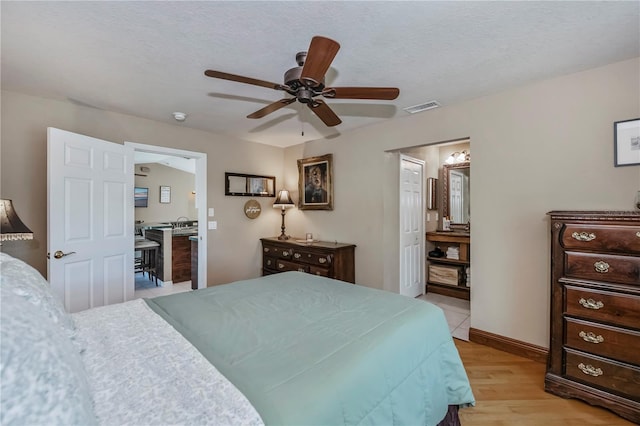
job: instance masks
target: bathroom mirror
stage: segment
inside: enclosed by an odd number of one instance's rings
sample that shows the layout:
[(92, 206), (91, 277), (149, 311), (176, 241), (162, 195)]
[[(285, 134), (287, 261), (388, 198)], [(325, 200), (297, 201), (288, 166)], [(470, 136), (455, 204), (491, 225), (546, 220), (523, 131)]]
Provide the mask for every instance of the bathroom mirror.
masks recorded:
[(470, 219), (470, 161), (456, 164), (444, 164), (442, 168), (442, 175), (443, 188), (442, 195), (442, 217), (450, 217), (451, 223), (467, 224)]

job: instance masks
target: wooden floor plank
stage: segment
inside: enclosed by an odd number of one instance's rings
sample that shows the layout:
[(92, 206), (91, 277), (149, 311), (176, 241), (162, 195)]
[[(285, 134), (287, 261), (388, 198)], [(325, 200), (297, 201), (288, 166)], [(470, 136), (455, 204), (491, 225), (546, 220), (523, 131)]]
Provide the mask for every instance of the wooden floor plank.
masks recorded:
[(545, 364), (517, 356), (475, 343), (454, 339), (466, 369), (476, 400), (476, 407), (460, 409), (459, 415), (463, 426), (593, 426), (625, 426), (634, 424), (621, 418), (608, 410), (593, 406), (578, 400), (561, 398), (544, 391)]

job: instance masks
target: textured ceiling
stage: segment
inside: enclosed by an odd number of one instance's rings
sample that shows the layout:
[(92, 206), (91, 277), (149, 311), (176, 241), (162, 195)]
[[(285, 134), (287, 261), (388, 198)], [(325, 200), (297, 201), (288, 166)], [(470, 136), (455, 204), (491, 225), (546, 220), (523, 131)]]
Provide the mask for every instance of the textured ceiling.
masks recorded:
[[(445, 106), (554, 76), (566, 74), (640, 56), (640, 2), (499, 2), (327, 2), (323, 1), (281, 2), (1, 2), (1, 88), (56, 99), (175, 124), (171, 112), (182, 111), (189, 115), (182, 125), (276, 146), (287, 146), (315, 139), (334, 136), (362, 126), (407, 116), (401, 108), (435, 100)], [(281, 83), (284, 71), (295, 66), (295, 53), (306, 50), (313, 35), (322, 35), (338, 41), (342, 45), (326, 77), (328, 86), (397, 86), (401, 94), (395, 101), (333, 100), (326, 101), (344, 122), (334, 128), (326, 128), (317, 117), (297, 102), (259, 120), (246, 119), (247, 115), (283, 97), (283, 92), (203, 76), (205, 68)]]

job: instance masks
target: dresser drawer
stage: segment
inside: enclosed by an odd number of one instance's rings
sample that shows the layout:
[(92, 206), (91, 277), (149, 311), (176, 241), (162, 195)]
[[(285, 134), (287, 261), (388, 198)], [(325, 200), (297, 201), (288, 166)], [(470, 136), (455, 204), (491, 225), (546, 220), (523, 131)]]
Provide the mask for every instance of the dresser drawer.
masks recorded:
[(635, 329), (640, 329), (640, 296), (631, 295), (600, 290), (595, 290), (571, 286), (566, 286), (566, 302), (565, 311), (567, 315), (575, 316), (600, 322), (606, 322), (625, 327), (629, 327)]
[(633, 364), (640, 365), (640, 332), (621, 328), (613, 327), (581, 320), (566, 318), (566, 340), (565, 344), (569, 347), (601, 356), (606, 357)]
[(276, 266), (277, 258), (268, 256), (264, 256), (263, 259), (263, 268), (272, 269), (272, 270), (276, 270)]
[(285, 248), (277, 246), (271, 245), (267, 245), (263, 247), (263, 254), (271, 257), (285, 259), (291, 259), (293, 254), (293, 248)]
[(316, 275), (327, 277), (330, 277), (330, 270), (331, 269), (313, 265), (309, 265), (309, 273)]
[(297, 249), (293, 251), (293, 259), (296, 261), (307, 263), (315, 265), (325, 266), (325, 267), (329, 266), (332, 260), (332, 256), (329, 254), (299, 250)]
[(634, 366), (595, 356), (592, 356), (582, 352), (565, 349), (566, 360), (565, 369), (565, 375), (577, 380), (591, 384), (623, 396), (628, 397), (636, 401), (640, 401), (640, 368)]
[(633, 285), (640, 285), (640, 257), (596, 254), (592, 253), (565, 252), (565, 273), (567, 277), (599, 281), (612, 282)]
[(576, 224), (570, 223), (565, 225), (560, 237), (561, 244), (565, 249), (574, 250), (603, 251), (608, 252), (632, 254), (640, 254), (640, 226), (585, 224)]
[(280, 272), (290, 271), (309, 272), (309, 266), (301, 264), (280, 259), (276, 259), (276, 265), (275, 269)]

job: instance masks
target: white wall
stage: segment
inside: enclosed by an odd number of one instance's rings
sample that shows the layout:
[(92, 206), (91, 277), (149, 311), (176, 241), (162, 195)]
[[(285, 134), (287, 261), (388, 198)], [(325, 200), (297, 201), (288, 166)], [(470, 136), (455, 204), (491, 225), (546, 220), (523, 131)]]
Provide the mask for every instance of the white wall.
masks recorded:
[(636, 193), (640, 187), (640, 167), (613, 167), (613, 122), (640, 117), (640, 59), (635, 59), (549, 80), (453, 106), (432, 110), (380, 125), (361, 129), (330, 140), (320, 140), (286, 149), (284, 177), (294, 189), (297, 176), (295, 159), (329, 153), (334, 155), (335, 210), (330, 212), (297, 211), (288, 213), (288, 230), (297, 236), (309, 231), (322, 238), (356, 244), (356, 283), (387, 289), (397, 287), (394, 274), (388, 273), (391, 261), (385, 248), (395, 243), (398, 228), (394, 193), (398, 185), (390, 180), (394, 173), (385, 171), (388, 150), (470, 137), (473, 148), (471, 174), (472, 225), (471, 232), (474, 283), (471, 295), (472, 327), (542, 346), (548, 346), (549, 288), (549, 225), (546, 212), (556, 209), (611, 210), (631, 210)]
[[(156, 163), (136, 164), (135, 186), (149, 188), (148, 208), (135, 208), (135, 217), (136, 221), (142, 220), (146, 223), (155, 222), (165, 222), (176, 221), (178, 217), (186, 217), (192, 220), (197, 220), (197, 210), (195, 206), (195, 194), (191, 193), (195, 190), (195, 174)], [(160, 186), (170, 186), (170, 203), (160, 203)], [(139, 167), (146, 167), (149, 171), (141, 172)]]
[(167, 124), (65, 102), (10, 92), (2, 90), (1, 107), (1, 144), (0, 197), (12, 198), (21, 218), (34, 233), (34, 241), (3, 243), (2, 250), (26, 261), (46, 276), (46, 260), (47, 240), (46, 127), (54, 127), (118, 143), (129, 142), (178, 148), (207, 154), (208, 198), (209, 207), (214, 207), (218, 230), (208, 232), (208, 285), (259, 276), (261, 269), (260, 237), (278, 235), (280, 231), (280, 214), (271, 207), (274, 198), (256, 198), (263, 208), (261, 216), (251, 221), (243, 214), (243, 205), (250, 198), (224, 196), (224, 172), (229, 171), (275, 176), (279, 183), (283, 168), (283, 149), (187, 128), (176, 124)]

